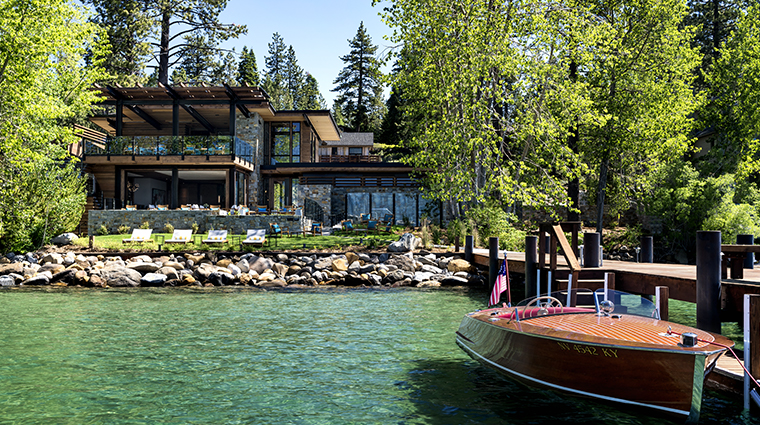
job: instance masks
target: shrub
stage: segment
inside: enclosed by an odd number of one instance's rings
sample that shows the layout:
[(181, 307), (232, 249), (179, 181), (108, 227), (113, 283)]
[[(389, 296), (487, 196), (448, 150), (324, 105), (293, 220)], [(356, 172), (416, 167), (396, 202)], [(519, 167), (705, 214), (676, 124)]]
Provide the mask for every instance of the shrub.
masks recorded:
[(167, 233), (172, 234), (174, 231), (174, 226), (170, 223), (167, 222), (165, 225), (165, 229), (164, 227), (165, 233)]
[(144, 221), (140, 226), (140, 229), (150, 229), (151, 227), (150, 223), (148, 221)]
[(199, 230), (199, 226), (198, 223), (194, 222), (193, 222), (191, 226), (193, 235), (194, 234), (197, 234)]
[(421, 228), (421, 236), (422, 244), (423, 248), (427, 249), (432, 248), (432, 241), (429, 227), (427, 218), (426, 217), (422, 219)]
[(516, 251), (524, 250), (525, 232), (514, 227), (513, 223), (517, 221), (513, 215), (507, 213), (498, 205), (494, 201), (489, 201), (484, 204), (468, 210), (465, 215), (470, 225), (473, 237), (477, 244), (484, 247), (490, 237), (499, 237), (499, 249), (506, 249)]
[(453, 244), (456, 242), (457, 238), (459, 238), (460, 244), (464, 243), (464, 238), (466, 231), (466, 227), (463, 221), (458, 219), (454, 219), (449, 222), (446, 231), (446, 236), (448, 240), (448, 243)]
[(102, 236), (108, 235), (109, 233), (108, 229), (105, 225), (101, 225), (96, 231), (97, 235)]
[(130, 233), (130, 227), (126, 225), (120, 225), (117, 230), (119, 234), (126, 234)]
[(438, 225), (432, 224), (430, 226), (430, 232), (433, 245), (434, 244), (441, 244), (442, 232), (441, 228)]

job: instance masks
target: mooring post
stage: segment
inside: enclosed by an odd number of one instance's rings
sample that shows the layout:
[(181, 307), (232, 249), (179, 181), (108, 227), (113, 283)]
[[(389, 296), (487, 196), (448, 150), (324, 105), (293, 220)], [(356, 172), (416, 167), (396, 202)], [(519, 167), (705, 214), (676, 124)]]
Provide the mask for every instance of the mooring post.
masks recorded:
[(696, 314), (697, 328), (711, 332), (720, 333), (721, 329), (720, 313), (721, 297), (721, 231), (698, 231), (696, 242), (696, 289), (697, 309)]
[(89, 248), (92, 249), (93, 247), (93, 243), (94, 237), (91, 233), (89, 236)]
[[(744, 362), (745, 366), (753, 376), (759, 376), (760, 372), (760, 320), (760, 294), (745, 294), (743, 302), (744, 306), (743, 319), (744, 334), (743, 338), (744, 352)], [(744, 377), (744, 408), (749, 410), (750, 404), (750, 391), (753, 387), (750, 377), (745, 372)]]
[(461, 243), (460, 242), (460, 236), (456, 236), (455, 241), (455, 252), (459, 252)]
[(499, 270), (499, 237), (489, 237), (489, 279), (490, 283), (489, 288), (492, 290), (497, 275)]
[(669, 316), (668, 302), (669, 298), (669, 287), (665, 286), (656, 286), (655, 291), (656, 307), (659, 313), (660, 319), (667, 321)]
[(646, 263), (653, 263), (653, 236), (642, 236), (641, 239), (641, 261), (639, 262)]
[[(748, 234), (738, 234), (736, 242), (737, 244), (746, 245), (754, 245), (754, 235)], [(743, 269), (754, 269), (754, 252), (750, 252), (746, 254), (744, 261)]]
[(527, 298), (533, 296), (533, 291), (536, 286), (537, 255), (537, 246), (538, 236), (525, 236), (525, 297)]
[(584, 267), (589, 268), (594, 268), (599, 267), (600, 263), (599, 261), (600, 251), (600, 234), (595, 232), (584, 233)]
[(473, 259), (474, 241), (472, 235), (467, 235), (465, 239), (465, 260), (472, 263)]

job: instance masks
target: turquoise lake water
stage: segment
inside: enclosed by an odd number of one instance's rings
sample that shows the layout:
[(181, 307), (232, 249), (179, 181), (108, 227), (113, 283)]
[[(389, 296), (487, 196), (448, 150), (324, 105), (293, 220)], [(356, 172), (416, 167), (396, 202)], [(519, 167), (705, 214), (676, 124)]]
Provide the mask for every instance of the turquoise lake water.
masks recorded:
[[(572, 423), (657, 424), (670, 422), (641, 412), (620, 410), (614, 406), (562, 396), (552, 392), (529, 389), (504, 378), (470, 359), (456, 346), (454, 334), (464, 313), (483, 307), (488, 297), (487, 293), (438, 290), (324, 290), (289, 292), (142, 290), (119, 291), (70, 290), (61, 292), (0, 291), (0, 422), (4, 424), (386, 424), (527, 424)], [(706, 393), (701, 423), (758, 423), (757, 419), (741, 413), (741, 405), (710, 392)], [(689, 307), (671, 306), (671, 318), (678, 314), (689, 315)]]

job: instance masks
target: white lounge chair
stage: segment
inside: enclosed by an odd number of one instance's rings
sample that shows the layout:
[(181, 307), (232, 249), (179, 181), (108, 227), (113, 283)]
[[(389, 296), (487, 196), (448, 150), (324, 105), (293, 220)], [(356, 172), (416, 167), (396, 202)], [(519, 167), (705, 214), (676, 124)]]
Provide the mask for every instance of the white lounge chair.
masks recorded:
[(207, 238), (202, 241), (203, 243), (210, 244), (223, 244), (227, 243), (227, 230), (211, 230), (208, 234)]
[(133, 243), (152, 242), (151, 236), (152, 232), (152, 229), (133, 229), (132, 236), (128, 239), (123, 239), (122, 242), (125, 243)]
[(266, 234), (266, 229), (248, 229), (246, 239), (241, 242), (243, 244), (255, 246), (259, 246), (263, 247), (267, 243)]
[(163, 242), (168, 244), (173, 243), (182, 244), (193, 243), (192, 236), (192, 229), (175, 229), (171, 238)]

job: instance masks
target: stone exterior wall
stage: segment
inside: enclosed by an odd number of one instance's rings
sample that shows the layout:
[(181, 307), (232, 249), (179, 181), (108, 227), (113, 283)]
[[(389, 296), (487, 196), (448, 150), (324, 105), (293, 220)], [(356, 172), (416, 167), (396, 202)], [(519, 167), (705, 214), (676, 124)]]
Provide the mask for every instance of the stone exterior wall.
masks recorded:
[(238, 111), (236, 118), (236, 136), (242, 140), (247, 142), (255, 148), (254, 157), (254, 170), (249, 175), (248, 198), (248, 202), (250, 206), (254, 206), (260, 203), (264, 193), (263, 180), (261, 177), (261, 168), (264, 158), (264, 145), (266, 141), (264, 139), (264, 121), (258, 113), (253, 112), (250, 118), (247, 118)]
[(118, 226), (126, 225), (132, 229), (139, 228), (143, 222), (148, 221), (154, 233), (163, 233), (166, 223), (172, 224), (175, 229), (191, 229), (193, 223), (197, 223), (199, 227), (199, 233), (206, 233), (209, 229), (226, 230), (233, 234), (245, 234), (248, 229), (269, 229), (268, 223), (275, 222), (279, 224), (281, 228), (293, 231), (300, 230), (305, 226), (304, 218), (291, 215), (269, 215), (221, 216), (209, 211), (185, 211), (179, 210), (163, 211), (141, 210), (136, 211), (116, 210), (89, 210), (88, 215), (88, 234), (94, 235), (101, 225), (105, 225), (111, 234), (118, 233)]
[(315, 221), (321, 221), (325, 227), (335, 225), (331, 221), (332, 212), (331, 199), (331, 195), (333, 189), (331, 185), (299, 185), (297, 195), (298, 199), (294, 200), (295, 203), (304, 207), (303, 214), (307, 219)]

